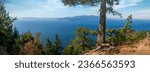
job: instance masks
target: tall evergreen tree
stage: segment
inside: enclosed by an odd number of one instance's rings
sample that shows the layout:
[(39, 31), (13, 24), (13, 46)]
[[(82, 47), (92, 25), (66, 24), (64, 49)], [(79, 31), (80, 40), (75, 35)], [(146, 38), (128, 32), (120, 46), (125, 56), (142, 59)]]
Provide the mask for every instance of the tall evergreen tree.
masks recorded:
[(99, 6), (100, 4), (100, 10), (99, 8), (100, 14), (100, 19), (98, 28), (97, 43), (96, 45), (98, 46), (102, 43), (105, 43), (105, 35), (106, 21), (106, 14), (107, 12), (113, 14), (113, 15), (117, 15), (121, 16), (121, 14), (116, 11), (114, 11), (113, 7), (114, 5), (118, 5), (120, 0), (63, 0), (61, 1), (65, 4), (63, 5), (74, 6), (78, 5), (89, 6)]
[(62, 54), (63, 45), (62, 47), (61, 42), (59, 36), (56, 34), (54, 42), (52, 48), (53, 55), (58, 55)]
[(67, 48), (64, 49), (64, 54), (67, 55), (77, 55), (82, 54), (85, 50), (89, 50), (93, 49), (94, 45), (95, 47), (94, 43), (95, 43), (93, 39), (92, 40), (93, 35), (94, 37), (95, 31), (85, 28), (78, 28), (76, 32), (75, 38), (73, 39), (67, 47)]
[(45, 52), (46, 55), (52, 55), (52, 44), (49, 38), (48, 38), (46, 43)]
[(6, 47), (9, 54), (15, 54), (17, 53), (13, 53), (15, 47), (14, 46), (16, 38), (18, 38), (19, 35), (16, 29), (13, 29), (12, 24), (12, 22), (17, 18), (14, 18), (10, 17), (8, 12), (6, 10), (2, 1), (3, 0), (0, 0), (0, 46), (2, 46)]

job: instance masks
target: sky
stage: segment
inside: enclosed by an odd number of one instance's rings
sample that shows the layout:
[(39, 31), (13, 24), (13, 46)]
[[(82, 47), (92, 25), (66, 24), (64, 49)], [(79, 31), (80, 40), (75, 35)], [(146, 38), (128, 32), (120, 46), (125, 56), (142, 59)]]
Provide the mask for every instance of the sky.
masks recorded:
[[(100, 6), (95, 7), (81, 6), (81, 5), (73, 7), (64, 6), (61, 0), (1, 0), (4, 2), (6, 9), (10, 14), (10, 16), (20, 18), (28, 17), (43, 18), (57, 18), (70, 17), (84, 15), (93, 15), (98, 16), (99, 14), (98, 10)], [(120, 4), (118, 6), (114, 6), (114, 9), (119, 12), (122, 13), (123, 17), (124, 18), (128, 17), (127, 16), (132, 14), (134, 19), (146, 19), (150, 20), (150, 4), (150, 0), (120, 0)], [(117, 18), (119, 19), (121, 17), (115, 16), (113, 16), (108, 14), (107, 18)]]

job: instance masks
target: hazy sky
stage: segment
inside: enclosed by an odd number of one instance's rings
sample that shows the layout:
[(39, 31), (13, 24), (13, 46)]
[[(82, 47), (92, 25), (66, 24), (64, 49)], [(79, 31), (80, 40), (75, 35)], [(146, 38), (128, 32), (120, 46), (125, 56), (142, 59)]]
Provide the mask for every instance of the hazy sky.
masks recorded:
[[(62, 2), (61, 4), (61, 0), (3, 0), (5, 4), (6, 8), (9, 12), (11, 16), (20, 18), (25, 17), (30, 17), (47, 18), (52, 18), (69, 17), (83, 15), (99, 15), (98, 11), (99, 7), (85, 7), (81, 6), (71, 7), (64, 6)], [(115, 6), (114, 9), (123, 14), (123, 16), (125, 19), (128, 15), (133, 14), (133, 18), (140, 19), (150, 19), (150, 0), (121, 0), (120, 4), (119, 6)], [(120, 17), (110, 15), (107, 17), (112, 18), (118, 18)]]

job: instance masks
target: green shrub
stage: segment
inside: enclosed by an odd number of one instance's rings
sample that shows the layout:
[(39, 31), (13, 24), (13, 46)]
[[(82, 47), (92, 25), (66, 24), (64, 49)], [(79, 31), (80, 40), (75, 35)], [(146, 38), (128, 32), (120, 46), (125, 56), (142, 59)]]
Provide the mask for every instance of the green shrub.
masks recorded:
[(140, 40), (145, 38), (146, 36), (146, 31), (140, 31), (142, 32), (138, 31), (134, 31), (131, 27), (130, 25), (132, 22), (132, 15), (130, 15), (127, 19), (127, 21), (124, 27), (117, 29), (112, 29), (108, 28), (106, 31), (107, 37), (106, 36), (106, 41), (114, 45), (117, 45), (130, 44), (134, 43)]

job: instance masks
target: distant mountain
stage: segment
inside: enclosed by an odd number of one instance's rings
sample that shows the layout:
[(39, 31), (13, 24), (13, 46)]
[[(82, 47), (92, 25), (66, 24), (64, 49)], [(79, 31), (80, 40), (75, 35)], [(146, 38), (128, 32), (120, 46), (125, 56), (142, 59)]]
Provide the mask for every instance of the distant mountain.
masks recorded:
[(69, 20), (73, 21), (84, 20), (99, 20), (99, 16), (88, 15), (85, 15), (81, 16), (70, 17), (60, 18), (57, 19), (61, 20)]
[[(20, 18), (23, 19), (41, 19), (44, 20), (42, 19), (49, 20), (47, 19), (54, 20), (64, 20), (77, 21), (99, 21), (100, 17), (99, 16), (89, 15), (84, 15), (80, 16), (77, 16), (71, 17), (57, 18), (38, 18), (32, 17)], [(113, 21), (111, 20), (115, 21), (119, 21), (119, 19), (112, 19), (108, 18), (107, 21)]]
[(25, 17), (23, 18), (18, 18), (21, 19), (55, 19), (53, 18), (43, 18), (31, 17)]
[(73, 21), (76, 20), (74, 21), (81, 20), (99, 20), (99, 16), (89, 15), (83, 15), (81, 16), (77, 16), (71, 17), (57, 18), (39, 18), (33, 17), (29, 17), (19, 18), (22, 19), (51, 19), (64, 20), (69, 20)]

